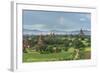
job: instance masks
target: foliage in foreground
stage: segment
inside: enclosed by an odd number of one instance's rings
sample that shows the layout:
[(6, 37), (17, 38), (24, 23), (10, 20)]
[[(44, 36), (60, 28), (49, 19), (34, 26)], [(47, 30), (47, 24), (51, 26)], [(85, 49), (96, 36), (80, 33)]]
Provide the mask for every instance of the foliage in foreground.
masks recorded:
[[(30, 36), (26, 38), (25, 39), (27, 43), (28, 44), (25, 44), (29, 46), (27, 47), (28, 46), (24, 47), (23, 52), (24, 52), (23, 57), (23, 61), (26, 62), (42, 61), (52, 61), (67, 60), (71, 60), (86, 59), (90, 59), (91, 52), (90, 48), (91, 44), (89, 43), (91, 43), (90, 36), (86, 36), (72, 35), (50, 35), (52, 36), (48, 35), (38, 35), (40, 36), (36, 35), (38, 36)], [(85, 50), (90, 49), (87, 51)]]

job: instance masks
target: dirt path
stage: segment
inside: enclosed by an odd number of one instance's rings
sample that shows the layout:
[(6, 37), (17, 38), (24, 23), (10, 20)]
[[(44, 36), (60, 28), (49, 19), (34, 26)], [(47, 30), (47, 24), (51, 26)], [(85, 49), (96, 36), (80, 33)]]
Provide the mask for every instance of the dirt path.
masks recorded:
[(79, 57), (79, 49), (75, 49), (75, 54), (76, 52), (74, 59), (75, 60), (77, 60)]

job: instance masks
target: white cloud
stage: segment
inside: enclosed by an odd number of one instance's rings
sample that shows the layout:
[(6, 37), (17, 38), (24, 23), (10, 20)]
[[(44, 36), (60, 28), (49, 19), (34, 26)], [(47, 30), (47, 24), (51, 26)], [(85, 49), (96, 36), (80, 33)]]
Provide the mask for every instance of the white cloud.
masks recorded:
[(80, 18), (80, 21), (85, 21), (87, 19), (83, 18)]
[(32, 30), (36, 29), (39, 30), (43, 30), (46, 26), (46, 24), (35, 24), (31, 25), (24, 25), (24, 27), (22, 28)]
[(65, 24), (64, 23), (64, 17), (60, 17), (60, 19), (59, 20), (61, 25)]

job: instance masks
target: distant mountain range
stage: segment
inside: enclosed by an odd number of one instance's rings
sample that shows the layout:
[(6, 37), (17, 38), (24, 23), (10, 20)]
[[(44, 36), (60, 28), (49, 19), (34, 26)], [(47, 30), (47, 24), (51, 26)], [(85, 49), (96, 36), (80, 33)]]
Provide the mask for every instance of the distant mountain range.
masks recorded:
[[(80, 33), (80, 30), (70, 31), (64, 31), (56, 30), (46, 31), (36, 30), (32, 30), (24, 29), (23, 32), (24, 35), (38, 35), (42, 33), (43, 35), (50, 34), (52, 32), (55, 34), (65, 35), (66, 34), (70, 35), (71, 34), (75, 35)], [(91, 35), (91, 31), (87, 30), (83, 30), (83, 33), (86, 35)]]

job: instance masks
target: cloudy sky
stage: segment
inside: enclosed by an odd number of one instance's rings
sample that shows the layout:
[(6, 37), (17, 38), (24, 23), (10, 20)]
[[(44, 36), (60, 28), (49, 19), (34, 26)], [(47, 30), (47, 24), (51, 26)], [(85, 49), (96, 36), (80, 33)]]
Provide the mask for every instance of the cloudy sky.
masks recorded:
[(89, 13), (85, 13), (69, 12), (61, 12), (45, 11), (41, 11), (27, 10), (23, 10), (23, 17), (22, 19), (23, 29), (28, 30), (36, 30), (47, 31), (56, 30), (67, 31), (80, 30), (82, 28), (84, 30), (90, 30), (91, 28), (91, 14)]

